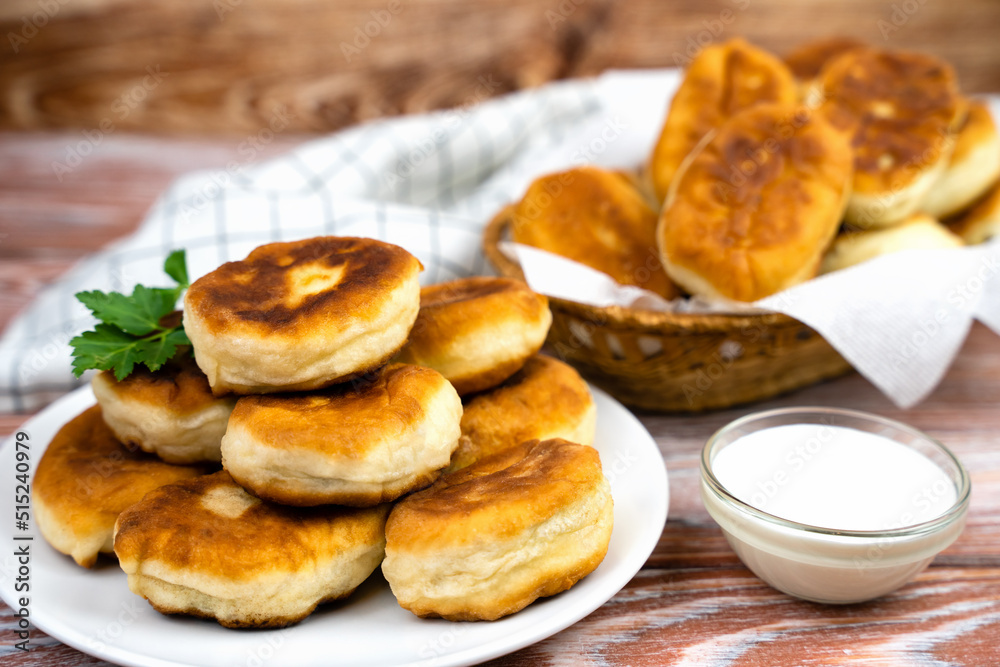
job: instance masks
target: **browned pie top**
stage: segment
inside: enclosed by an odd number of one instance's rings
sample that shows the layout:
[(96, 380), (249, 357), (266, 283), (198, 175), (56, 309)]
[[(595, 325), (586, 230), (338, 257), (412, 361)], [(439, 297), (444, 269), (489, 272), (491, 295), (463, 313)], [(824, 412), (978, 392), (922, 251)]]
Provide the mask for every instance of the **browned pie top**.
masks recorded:
[(745, 301), (756, 300), (789, 286), (789, 280), (814, 267), (838, 227), (851, 175), (852, 153), (845, 139), (822, 116), (793, 105), (758, 105), (731, 118), (717, 133), (680, 177), (675, 199), (662, 214), (659, 235), (666, 261), (703, 277), (724, 297)]
[(506, 448), (555, 432), (573, 429), (594, 405), (587, 386), (576, 370), (564, 363), (544, 355), (535, 355), (528, 360), (523, 368), (497, 387), (474, 396), (466, 403), (461, 422), (462, 433), (465, 437), (452, 457), (451, 466), (455, 468), (464, 467), (473, 461), (496, 453)]
[(394, 364), (374, 373), (326, 389), (301, 393), (282, 393), (244, 396), (239, 399), (230, 418), (230, 426), (239, 425), (267, 447), (279, 450), (302, 450), (324, 452), (347, 458), (363, 458), (370, 449), (385, 442), (399, 439), (421, 427), (426, 418), (425, 406), (428, 398), (450, 388), (446, 379), (433, 369), (413, 365)]
[(165, 463), (153, 455), (120, 443), (106, 425), (99, 406), (93, 406), (74, 418), (58, 431), (39, 462), (33, 482), (33, 492), (45, 503), (61, 522), (70, 526), (75, 534), (85, 534), (104, 529), (109, 530), (120, 512), (140, 499), (148, 492), (160, 486), (204, 474), (205, 466), (184, 466)]
[(416, 364), (426, 362), (425, 357), (446, 346), (448, 342), (483, 333), (484, 327), (489, 328), (497, 323), (520, 322), (535, 324), (542, 322), (548, 305), (547, 298), (530, 290), (526, 284), (515, 279), (476, 276), (430, 285), (421, 289), (420, 310), (401, 357)]
[(794, 79), (789, 69), (775, 56), (738, 38), (704, 48), (690, 65), (680, 86), (673, 98), (663, 129), (651, 158), (650, 168), (657, 197), (663, 202), (671, 183), (683, 161), (708, 132), (716, 128), (737, 112), (762, 102), (795, 103), (798, 93)]
[(966, 159), (979, 148), (984, 145), (995, 145), (997, 138), (997, 127), (988, 107), (984, 102), (978, 100), (968, 101), (967, 107), (968, 112), (959, 126), (956, 142), (950, 159), (951, 163), (958, 163)]
[(963, 110), (953, 70), (948, 64), (926, 54), (865, 48), (852, 50), (837, 57), (825, 67), (820, 78), (821, 110), (834, 125), (850, 137), (855, 154), (854, 191), (862, 193), (878, 193), (898, 190), (915, 180), (922, 172), (936, 163), (948, 147)]
[(534, 181), (523, 198), (513, 209), (512, 240), (569, 258), (606, 273), (621, 284), (641, 286), (669, 299), (679, 294), (660, 264), (655, 241), (657, 214), (629, 180), (621, 174), (592, 167), (581, 167), (566, 172), (548, 175)]
[(226, 263), (193, 283), (185, 295), (185, 311), (198, 314), (210, 331), (247, 331), (261, 336), (279, 331), (285, 334), (304, 334), (317, 326), (335, 327), (354, 318), (369, 319), (397, 288), (423, 269), (418, 260), (400, 247), (372, 239), (330, 236), (297, 241), (267, 244), (254, 249), (244, 260)]
[(234, 483), (226, 471), (160, 488), (123, 512), (118, 520), (115, 539), (115, 551), (126, 571), (133, 572), (145, 561), (154, 561), (175, 570), (184, 570), (192, 576), (209, 575), (236, 581), (248, 581), (269, 573), (292, 573), (320, 566), (326, 561), (365, 545), (377, 545), (382, 542), (389, 505), (361, 509), (333, 506), (294, 508), (261, 501)]
[(430, 551), (511, 538), (520, 535), (591, 495), (604, 478), (596, 449), (558, 439), (526, 442), (481, 460), (467, 468), (442, 476), (435, 484), (400, 501), (393, 510), (386, 526), (387, 542), (397, 549), (412, 551)]
[(815, 40), (804, 43), (787, 54), (783, 59), (786, 64), (797, 78), (804, 81), (813, 79), (819, 75), (825, 64), (833, 58), (848, 51), (866, 46), (864, 42), (853, 38), (841, 36)]
[(534, 294), (522, 282), (506, 278), (497, 278), (482, 276), (474, 276), (428, 286), (421, 289), (421, 308), (430, 311), (444, 310), (448, 305), (480, 300), (498, 294), (521, 294), (525, 293)]
[(122, 381), (116, 381), (112, 373), (105, 371), (101, 373), (111, 391), (124, 400), (132, 401), (154, 406), (163, 406), (178, 414), (188, 414), (198, 412), (223, 399), (214, 396), (205, 374), (197, 365), (190, 352), (178, 354), (156, 371), (150, 371), (145, 365), (136, 365), (132, 373)]

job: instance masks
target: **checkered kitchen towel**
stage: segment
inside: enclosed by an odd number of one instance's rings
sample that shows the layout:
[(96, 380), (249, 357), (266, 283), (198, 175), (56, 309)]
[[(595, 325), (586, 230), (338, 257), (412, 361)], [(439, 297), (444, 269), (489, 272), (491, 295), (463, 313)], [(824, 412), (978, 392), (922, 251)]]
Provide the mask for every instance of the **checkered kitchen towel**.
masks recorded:
[[(612, 72), (592, 80), (559, 82), (467, 108), (369, 123), (304, 145), (287, 155), (259, 165), (195, 173), (178, 179), (156, 202), (138, 231), (82, 262), (46, 290), (8, 328), (0, 342), (0, 411), (33, 410), (83, 382), (72, 378), (69, 339), (95, 323), (73, 294), (84, 289), (131, 291), (135, 284), (169, 284), (160, 267), (172, 249), (186, 248), (192, 279), (225, 262), (242, 258), (261, 243), (327, 234), (369, 236), (401, 245), (417, 256), (426, 268), (421, 280), (430, 283), (488, 271), (479, 248), (482, 227), (498, 208), (521, 196), (530, 180), (544, 173), (581, 164), (630, 169), (644, 161), (656, 139), (669, 98), (681, 78), (676, 70), (634, 72)], [(1000, 309), (979, 308), (983, 303), (1000, 303), (1000, 279), (993, 279), (999, 246), (995, 244), (992, 255), (967, 255), (946, 280), (976, 287), (961, 309), (922, 342), (904, 365), (891, 367), (883, 348), (900, 351), (934, 314), (937, 302), (916, 296), (898, 309), (874, 301), (859, 309), (867, 289), (846, 297), (827, 276), (821, 299), (777, 298), (768, 305), (812, 324), (857, 367), (900, 404), (912, 404), (933, 387), (960, 346), (973, 316), (985, 320), (1000, 333)], [(471, 98), (489, 94), (489, 79), (470, 83)]]
[[(95, 324), (91, 315), (72, 295), (83, 289), (131, 291), (135, 284), (166, 285), (170, 280), (161, 271), (163, 260), (172, 249), (186, 247), (192, 279), (227, 261), (241, 259), (258, 244), (328, 234), (369, 236), (401, 245), (416, 255), (426, 267), (421, 281), (430, 283), (489, 271), (480, 250), (481, 229), (495, 210), (521, 194), (532, 177), (572, 164), (594, 163), (630, 166), (649, 151), (669, 96), (679, 80), (676, 70), (646, 73), (642, 80), (656, 82), (652, 87), (636, 86), (632, 74), (622, 73), (591, 80), (558, 83), (484, 102), (474, 107), (368, 123), (307, 144), (278, 159), (257, 165), (194, 173), (179, 179), (159, 198), (136, 233), (86, 259), (48, 288), (9, 326), (0, 342), (0, 411), (33, 410), (86, 381), (72, 378), (69, 339)], [(484, 98), (491, 92), (489, 79), (470, 82), (469, 98)], [(633, 91), (641, 96), (639, 104), (625, 96)]]

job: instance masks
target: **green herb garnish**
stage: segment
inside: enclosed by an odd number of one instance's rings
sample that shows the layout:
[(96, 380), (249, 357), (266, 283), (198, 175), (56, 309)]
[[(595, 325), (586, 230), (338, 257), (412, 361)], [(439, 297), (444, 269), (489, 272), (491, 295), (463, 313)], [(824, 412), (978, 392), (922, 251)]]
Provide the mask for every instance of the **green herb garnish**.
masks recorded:
[(130, 297), (117, 292), (85, 291), (74, 295), (101, 321), (93, 330), (84, 332), (70, 341), (74, 354), (73, 371), (78, 378), (86, 369), (112, 370), (116, 379), (121, 381), (132, 372), (136, 364), (143, 364), (151, 371), (156, 371), (176, 354), (179, 346), (191, 345), (179, 317), (170, 317), (182, 292), (189, 286), (185, 250), (176, 250), (167, 257), (164, 266), (165, 272), (178, 283), (175, 288), (153, 288), (137, 285)]

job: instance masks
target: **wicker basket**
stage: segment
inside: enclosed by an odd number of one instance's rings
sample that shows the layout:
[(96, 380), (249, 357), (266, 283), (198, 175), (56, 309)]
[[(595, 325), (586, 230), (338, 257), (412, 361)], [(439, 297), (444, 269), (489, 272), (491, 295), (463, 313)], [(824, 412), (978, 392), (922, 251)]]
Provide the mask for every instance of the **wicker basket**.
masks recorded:
[[(577, 368), (583, 375), (627, 405), (652, 411), (687, 412), (717, 409), (767, 398), (844, 374), (852, 368), (816, 331), (783, 314), (745, 315), (705, 315), (665, 313), (617, 307), (600, 308), (550, 297), (553, 321), (547, 341), (550, 352)], [(524, 280), (520, 267), (501, 252), (498, 243), (505, 238), (511, 221), (509, 207), (497, 214), (484, 231), (483, 245), (486, 256), (502, 275)]]

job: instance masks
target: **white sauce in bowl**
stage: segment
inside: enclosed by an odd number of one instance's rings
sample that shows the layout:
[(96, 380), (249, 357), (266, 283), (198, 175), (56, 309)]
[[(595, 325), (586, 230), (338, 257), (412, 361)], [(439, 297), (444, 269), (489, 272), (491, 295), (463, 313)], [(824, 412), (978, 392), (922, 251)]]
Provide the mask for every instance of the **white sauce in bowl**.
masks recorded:
[(961, 462), (942, 444), (908, 425), (858, 411), (820, 407), (801, 407), (760, 412), (735, 420), (714, 434), (702, 449), (701, 498), (739, 558), (760, 578), (781, 591), (815, 602), (844, 604), (860, 602), (885, 595), (905, 585), (961, 534), (969, 506), (971, 483)]
[(943, 470), (921, 453), (885, 437), (852, 428), (814, 424), (789, 424), (768, 428), (744, 435), (718, 452), (712, 464), (715, 476), (731, 494), (753, 507), (787, 520), (836, 530), (883, 531), (921, 523), (939, 516), (950, 509), (957, 499), (955, 486)]

